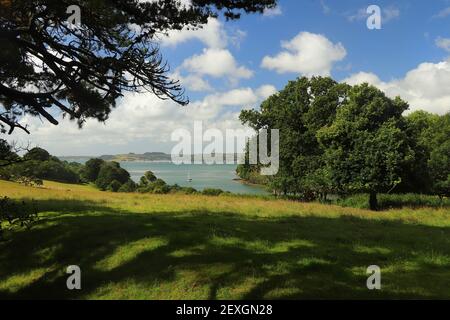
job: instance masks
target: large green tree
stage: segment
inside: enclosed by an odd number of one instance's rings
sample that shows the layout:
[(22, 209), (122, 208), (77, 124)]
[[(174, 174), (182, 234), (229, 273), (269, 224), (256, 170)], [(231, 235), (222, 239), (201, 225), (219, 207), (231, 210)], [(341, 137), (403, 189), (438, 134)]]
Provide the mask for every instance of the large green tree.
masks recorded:
[[(310, 79), (303, 77), (294, 81), (290, 81), (285, 88), (262, 103), (260, 108), (255, 110), (245, 110), (241, 112), (240, 117), (241, 121), (255, 129), (280, 129), (280, 169), (277, 175), (269, 178), (269, 186), (275, 193), (297, 195), (307, 199), (315, 198), (318, 194), (325, 195), (330, 185), (327, 180), (328, 174), (323, 174), (326, 170), (323, 158), (323, 151), (316, 137), (317, 130), (326, 125), (332, 124), (336, 111), (345, 100), (349, 86), (345, 84), (340, 84), (327, 77), (314, 77)], [(247, 175), (249, 171), (255, 171), (259, 166), (252, 167), (247, 164), (239, 167), (238, 172), (242, 175)]]
[[(238, 19), (241, 13), (261, 12), (276, 5), (276, 0), (192, 0), (190, 6), (182, 6), (180, 1), (172, 0), (147, 1), (133, 0), (1, 0), (0, 8), (0, 131), (10, 133), (17, 127), (29, 133), (28, 127), (18, 121), (25, 114), (41, 117), (56, 125), (56, 114), (61, 113), (77, 121), (80, 126), (88, 118), (95, 118), (101, 121), (106, 120), (117, 99), (127, 91), (150, 91), (163, 99), (171, 99), (181, 104), (188, 103), (177, 80), (168, 78), (168, 66), (159, 51), (157, 38), (170, 31), (186, 28), (198, 28), (207, 22), (208, 18), (223, 15), (228, 19)], [(69, 23), (67, 9), (74, 4), (81, 9), (80, 24), (74, 25)]]
[(331, 171), (331, 175), (334, 185), (344, 192), (368, 192), (370, 196), (370, 209), (377, 209), (377, 193), (393, 191), (406, 175), (405, 170), (416, 157), (406, 132), (406, 122), (402, 114), (408, 108), (408, 104), (399, 98), (390, 99), (381, 91), (375, 87), (365, 84), (352, 87), (349, 93), (348, 98), (337, 111), (336, 117), (331, 125), (326, 126), (319, 130), (318, 137), (325, 150), (326, 161)]
[(450, 196), (450, 112), (441, 116), (421, 111), (417, 111), (407, 116), (409, 131), (408, 133), (413, 136), (416, 143), (416, 149), (419, 156), (415, 162), (411, 175), (413, 179), (412, 184), (416, 187), (414, 191), (419, 192), (425, 192), (439, 195), (440, 196)]

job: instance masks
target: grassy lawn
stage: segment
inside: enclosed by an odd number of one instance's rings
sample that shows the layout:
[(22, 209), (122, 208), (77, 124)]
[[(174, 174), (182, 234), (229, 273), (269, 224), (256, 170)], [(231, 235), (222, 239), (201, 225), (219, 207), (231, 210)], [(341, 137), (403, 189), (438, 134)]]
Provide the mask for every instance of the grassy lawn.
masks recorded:
[[(149, 195), (100, 192), (90, 187), (46, 182), (44, 188), (32, 188), (0, 180), (0, 195), (18, 199), (35, 199), (40, 212), (40, 221), (29, 231), (13, 231), (7, 234), (9, 241), (0, 243), (0, 298), (143, 299), (249, 299), (360, 298), (367, 299), (390, 298), (450, 298), (450, 210), (433, 208), (395, 209), (375, 213), (365, 210), (322, 205), (229, 196), (209, 197), (197, 195)], [(370, 265), (380, 265), (382, 272), (382, 291), (369, 291), (366, 287), (366, 268)], [(66, 290), (66, 267), (73, 264), (80, 265), (82, 272), (82, 290)]]

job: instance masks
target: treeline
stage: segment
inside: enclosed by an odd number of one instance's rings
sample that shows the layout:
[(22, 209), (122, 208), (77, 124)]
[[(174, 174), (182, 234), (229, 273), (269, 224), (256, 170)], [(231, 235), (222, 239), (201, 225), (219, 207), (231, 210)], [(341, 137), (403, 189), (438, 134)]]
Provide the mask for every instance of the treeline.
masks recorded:
[(62, 161), (45, 150), (37, 147), (30, 150), (20, 157), (5, 140), (0, 139), (0, 179), (19, 182), (28, 185), (42, 185), (42, 180), (47, 180), (68, 183), (89, 183), (95, 186), (102, 191), (121, 192), (134, 192), (160, 194), (176, 193), (189, 194), (199, 194), (215, 196), (223, 194), (230, 194), (220, 189), (209, 188), (199, 191), (191, 187), (182, 187), (178, 185), (169, 185), (150, 171), (145, 172), (137, 183), (132, 180), (128, 171), (121, 167), (119, 163), (114, 161), (108, 161), (98, 158), (94, 158), (89, 160), (84, 164), (73, 162)]
[(0, 179), (23, 182), (31, 184), (42, 184), (42, 180), (48, 180), (71, 183), (79, 183), (83, 180), (80, 177), (83, 165), (78, 163), (70, 163), (66, 161), (61, 161), (56, 157), (51, 155), (45, 150), (41, 148), (34, 148), (25, 153), (22, 158), (14, 152), (9, 144), (4, 140), (0, 138), (0, 147), (1, 151), (0, 162)]
[(280, 171), (274, 176), (260, 177), (260, 165), (252, 165), (246, 164), (238, 166), (237, 173), (244, 180), (264, 184), (276, 194), (297, 197), (304, 200), (326, 200), (329, 194), (344, 196), (363, 192), (370, 194), (370, 208), (377, 209), (377, 193), (420, 193), (437, 195), (441, 197), (450, 196), (450, 113), (441, 116), (418, 110), (406, 116), (402, 115), (410, 106), (399, 97), (391, 99), (378, 89), (367, 84), (353, 86), (343, 83), (339, 83), (328, 77), (314, 77), (310, 79), (303, 77), (289, 83), (283, 90), (264, 101), (259, 110), (243, 110), (239, 120), (255, 129), (280, 129)]

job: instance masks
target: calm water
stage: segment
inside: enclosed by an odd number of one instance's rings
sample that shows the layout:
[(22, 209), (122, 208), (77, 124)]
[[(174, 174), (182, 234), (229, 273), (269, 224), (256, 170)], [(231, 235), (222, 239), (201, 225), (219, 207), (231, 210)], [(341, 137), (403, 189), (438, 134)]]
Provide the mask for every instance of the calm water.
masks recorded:
[[(268, 194), (262, 187), (245, 185), (238, 181), (232, 180), (238, 178), (235, 172), (237, 165), (233, 164), (229, 165), (208, 165), (204, 164), (200, 165), (178, 165), (168, 162), (142, 162), (126, 161), (120, 163), (121, 167), (127, 170), (130, 174), (132, 179), (137, 183), (142, 175), (147, 171), (153, 171), (157, 177), (162, 179), (170, 185), (177, 184), (184, 187), (192, 187), (200, 191), (206, 188), (217, 188), (234, 193), (245, 194)], [(91, 158), (79, 157), (77, 158), (65, 157), (64, 160), (78, 162), (83, 164)], [(193, 182), (187, 182), (189, 175)]]
[[(202, 190), (206, 188), (217, 188), (235, 193), (248, 194), (265, 194), (266, 192), (261, 188), (254, 186), (245, 185), (238, 181), (232, 180), (238, 177), (235, 175), (236, 165), (177, 165), (170, 163), (136, 162), (121, 162), (120, 165), (130, 173), (132, 179), (137, 182), (144, 173), (149, 170), (153, 172), (157, 177), (162, 179), (169, 184), (177, 184), (181, 186), (192, 187), (198, 190)], [(187, 182), (189, 175), (193, 182)]]

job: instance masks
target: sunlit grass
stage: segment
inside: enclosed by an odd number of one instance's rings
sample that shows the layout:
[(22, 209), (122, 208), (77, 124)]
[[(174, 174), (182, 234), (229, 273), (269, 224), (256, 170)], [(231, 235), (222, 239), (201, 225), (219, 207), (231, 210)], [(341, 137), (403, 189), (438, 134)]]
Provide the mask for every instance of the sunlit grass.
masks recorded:
[[(393, 209), (379, 212), (310, 203), (231, 196), (125, 194), (101, 192), (90, 186), (72, 185), (48, 182), (41, 188), (32, 188), (0, 180), (0, 195), (16, 199), (33, 199), (40, 211), (40, 221), (30, 231), (16, 230), (7, 234), (9, 241), (0, 244), (0, 297), (9, 298), (146, 299), (170, 299), (361, 298), (450, 298), (450, 212), (447, 208)], [(82, 291), (70, 291), (66, 289), (66, 267), (74, 263), (82, 268)], [(382, 268), (382, 291), (369, 291), (366, 287), (366, 268), (374, 263)]]

